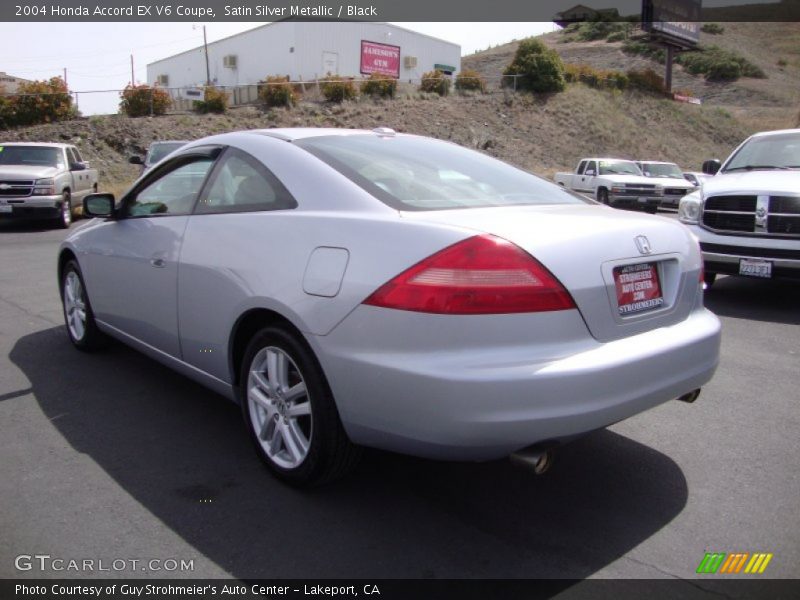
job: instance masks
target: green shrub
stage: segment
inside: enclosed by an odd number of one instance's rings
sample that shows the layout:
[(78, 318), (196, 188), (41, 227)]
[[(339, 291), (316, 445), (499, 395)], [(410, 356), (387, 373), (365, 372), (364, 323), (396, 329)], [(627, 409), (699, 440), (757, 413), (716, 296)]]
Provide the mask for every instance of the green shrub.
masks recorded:
[(450, 83), (450, 79), (442, 71), (438, 70), (423, 73), (420, 85), (418, 89), (422, 92), (435, 93), (441, 96), (445, 96), (449, 93)]
[(547, 47), (539, 40), (532, 38), (521, 40), (512, 63), (504, 70), (504, 75), (517, 76), (516, 89), (525, 89), (542, 93), (563, 91), (565, 84), (563, 64), (557, 52)]
[(624, 53), (635, 55), (640, 55), (663, 64), (666, 60), (666, 54), (663, 48), (655, 47), (642, 42), (631, 40), (626, 40), (623, 44), (622, 49)]
[(0, 86), (0, 130), (9, 128), (12, 126), (13, 116), (11, 102), (10, 98), (5, 97), (5, 90), (3, 86)]
[(352, 80), (336, 75), (329, 75), (326, 78), (320, 81), (322, 94), (328, 101), (340, 103), (346, 100), (353, 100), (357, 95), (356, 89)]
[(397, 79), (390, 76), (377, 73), (372, 73), (367, 79), (360, 84), (360, 90), (361, 94), (376, 97), (394, 97), (397, 87)]
[[(712, 46), (702, 47), (697, 50), (679, 54), (676, 58), (676, 62), (682, 65), (687, 72), (697, 75), (705, 75), (707, 79), (714, 81), (733, 81), (741, 76), (755, 78), (765, 78), (766, 76), (762, 69), (751, 63), (742, 56), (713, 45)], [(736, 67), (730, 63), (736, 63)]]
[(457, 90), (464, 91), (468, 90), (475, 91), (486, 92), (487, 88), (486, 82), (479, 72), (469, 69), (464, 69), (456, 76), (455, 87)]
[(164, 90), (144, 84), (134, 85), (130, 84), (120, 93), (121, 99), (119, 106), (119, 111), (130, 117), (138, 117), (151, 115), (164, 115), (172, 103), (169, 94)]
[(627, 89), (629, 83), (627, 74), (618, 71), (610, 70), (595, 69), (587, 65), (566, 64), (564, 74), (567, 82), (580, 82), (594, 88), (617, 89), (622, 90)]
[(786, 59), (782, 58), (779, 58), (776, 64), (780, 67), (784, 67), (788, 65), (788, 61)]
[(627, 33), (620, 31), (609, 34), (605, 41), (608, 43), (617, 42), (625, 40), (627, 37)]
[(1, 119), (8, 122), (6, 126), (23, 126), (72, 119), (78, 114), (73, 104), (66, 85), (61, 77), (55, 77), (45, 81), (34, 81), (20, 84), (15, 95), (4, 98), (4, 107), (1, 112), (6, 115)]
[(730, 60), (721, 60), (713, 63), (708, 66), (705, 76), (708, 81), (736, 81), (742, 74), (741, 66), (736, 61)]
[(651, 69), (635, 69), (627, 71), (627, 76), (630, 88), (642, 91), (659, 93), (663, 94), (665, 91), (665, 86), (663, 78)]
[(575, 31), (575, 38), (580, 41), (591, 41), (605, 39), (609, 41), (609, 36), (621, 36), (617, 39), (624, 39), (628, 34), (631, 29), (631, 23), (612, 21), (604, 21), (591, 21), (579, 23)]
[(228, 107), (228, 95), (223, 89), (219, 89), (215, 87), (206, 87), (204, 93), (204, 101), (195, 101), (193, 104), (193, 110), (199, 114), (213, 113), (220, 114), (225, 113)]
[(258, 82), (259, 90), (258, 97), (266, 106), (271, 107), (283, 106), (290, 107), (296, 104), (297, 96), (293, 87), (289, 81), (289, 77), (273, 76), (267, 76), (265, 79)]
[(723, 27), (716, 23), (706, 23), (701, 26), (701, 31), (708, 34), (717, 35), (724, 33), (724, 27)]

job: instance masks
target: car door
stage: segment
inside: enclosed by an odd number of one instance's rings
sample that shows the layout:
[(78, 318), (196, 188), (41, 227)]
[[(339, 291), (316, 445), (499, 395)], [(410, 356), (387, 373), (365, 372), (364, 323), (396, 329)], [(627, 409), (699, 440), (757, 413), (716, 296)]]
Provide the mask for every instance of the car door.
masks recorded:
[(585, 170), (579, 177), (578, 191), (593, 194), (597, 175), (597, 162), (593, 160), (586, 163)]
[(96, 318), (125, 334), (171, 356), (180, 358), (177, 313), (177, 287), (178, 263), (183, 237), (187, 222), (220, 148), (202, 148), (177, 156), (144, 179), (122, 199), (117, 218), (104, 224), (101, 229), (93, 233), (89, 258), (90, 288)]
[(73, 170), (75, 164), (82, 162), (79, 154), (73, 146), (67, 146), (66, 150), (68, 169), (71, 175), (72, 181), (72, 196), (78, 200), (86, 194), (89, 183), (89, 175), (83, 170)]
[(285, 220), (275, 218), (276, 213), (285, 213), (297, 207), (297, 202), (272, 172), (256, 158), (242, 150), (230, 147), (222, 155), (210, 176), (185, 232), (178, 278), (178, 310), (181, 345), (185, 362), (222, 381), (229, 381), (228, 346), (232, 326), (242, 306), (253, 294), (245, 274), (250, 267), (245, 257), (256, 246), (266, 253), (261, 264), (265, 277), (270, 277), (269, 265), (271, 258), (269, 251), (285, 229)]

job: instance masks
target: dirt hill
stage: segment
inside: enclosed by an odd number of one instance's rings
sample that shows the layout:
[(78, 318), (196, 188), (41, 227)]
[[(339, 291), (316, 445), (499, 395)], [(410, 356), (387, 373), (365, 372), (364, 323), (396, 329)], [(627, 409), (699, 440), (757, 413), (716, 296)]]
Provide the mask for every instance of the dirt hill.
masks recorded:
[[(120, 191), (134, 179), (138, 169), (126, 163), (130, 154), (141, 154), (151, 141), (161, 139), (194, 139), (215, 133), (240, 129), (303, 126), (324, 126), (366, 128), (388, 126), (400, 131), (434, 136), (475, 148), (550, 178), (556, 170), (571, 169), (581, 156), (602, 154), (621, 157), (672, 160), (686, 169), (698, 170), (703, 159), (726, 156), (746, 135), (761, 129), (788, 127), (797, 125), (800, 88), (800, 27), (796, 24), (725, 24), (725, 33), (712, 41), (718, 45), (734, 47), (766, 71), (768, 79), (742, 80), (731, 84), (710, 84), (677, 68), (675, 87), (693, 89), (706, 103), (702, 106), (684, 104), (636, 92), (599, 91), (580, 84), (572, 84), (562, 93), (543, 97), (503, 92), (495, 87), (490, 94), (446, 97), (412, 94), (390, 101), (361, 100), (340, 105), (306, 102), (290, 110), (280, 109), (265, 111), (252, 107), (231, 110), (227, 115), (200, 116), (192, 114), (132, 119), (117, 115), (91, 118), (2, 132), (2, 140), (69, 141), (78, 144), (87, 160), (100, 170), (101, 189)], [(627, 69), (643, 65), (661, 69), (656, 63), (624, 54), (618, 43), (594, 42), (560, 44), (558, 32), (544, 36), (545, 41), (560, 52), (566, 62), (583, 62), (599, 68)], [(510, 62), (517, 45), (513, 43), (464, 58), (463, 65), (495, 77)]]
[[(700, 44), (707, 46), (714, 45), (739, 54), (763, 70), (767, 77), (763, 79), (742, 78), (732, 83), (708, 82), (703, 77), (689, 74), (679, 65), (674, 66), (673, 89), (689, 90), (706, 105), (724, 108), (754, 131), (796, 126), (800, 106), (800, 22), (758, 23), (726, 22), (721, 24), (724, 33), (716, 35), (701, 33)], [(543, 41), (558, 52), (564, 63), (585, 64), (598, 69), (622, 70), (651, 68), (661, 75), (665, 67), (654, 60), (624, 53), (621, 42), (594, 41), (565, 43), (566, 36), (559, 31), (541, 36)], [(513, 42), (462, 58), (462, 67), (474, 69), (488, 77), (498, 74), (511, 62), (519, 42)]]

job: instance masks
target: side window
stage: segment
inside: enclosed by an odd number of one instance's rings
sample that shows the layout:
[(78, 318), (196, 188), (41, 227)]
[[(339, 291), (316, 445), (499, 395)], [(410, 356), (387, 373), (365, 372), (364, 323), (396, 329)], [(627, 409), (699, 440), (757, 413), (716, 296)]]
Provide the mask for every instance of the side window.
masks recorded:
[(577, 170), (577, 174), (582, 175), (584, 172), (586, 165), (587, 160), (586, 162), (585, 160), (580, 162), (578, 167)]
[(74, 163), (79, 161), (78, 160), (75, 155), (75, 153), (72, 147), (67, 147), (66, 150), (68, 165), (69, 166), (70, 166)]
[(592, 170), (594, 175), (598, 175), (596, 163), (595, 161), (592, 161), (588, 162), (586, 167), (586, 171), (588, 171)]
[(174, 169), (152, 182), (142, 189), (131, 199), (126, 202), (125, 215), (133, 217), (156, 215), (183, 215), (190, 214), (207, 175), (214, 161), (210, 158), (201, 158)]
[(201, 214), (232, 212), (242, 212), (265, 211), (294, 208), (298, 205), (286, 189), (271, 172), (255, 158), (244, 152), (234, 148), (229, 148), (222, 158), (218, 167), (215, 171), (212, 179), (196, 208), (196, 213)]
[(68, 148), (73, 152), (75, 159), (74, 163), (75, 162), (83, 162), (83, 160), (77, 148), (73, 147)]

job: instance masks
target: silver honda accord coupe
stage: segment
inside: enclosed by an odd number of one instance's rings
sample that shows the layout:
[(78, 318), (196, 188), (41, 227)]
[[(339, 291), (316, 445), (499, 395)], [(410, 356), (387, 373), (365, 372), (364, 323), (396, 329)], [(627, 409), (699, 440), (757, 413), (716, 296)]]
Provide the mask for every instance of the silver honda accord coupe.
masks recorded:
[(85, 200), (85, 214), (96, 217), (73, 232), (60, 247), (58, 274), (68, 335), (78, 350), (95, 350), (111, 335), (240, 404), (247, 430), (260, 456), (277, 476), (296, 485), (318, 484), (339, 477), (354, 465), (362, 445), (439, 459), (488, 460), (511, 455), (540, 469), (554, 446), (675, 398), (693, 400), (718, 366), (720, 321), (703, 306), (702, 261), (697, 242), (686, 228), (673, 220), (614, 210), (578, 196), (513, 166), (451, 143), (380, 128), (372, 131), (325, 129), (270, 129), (222, 134), (192, 142), (156, 165), (118, 201), (110, 194), (93, 194)]

